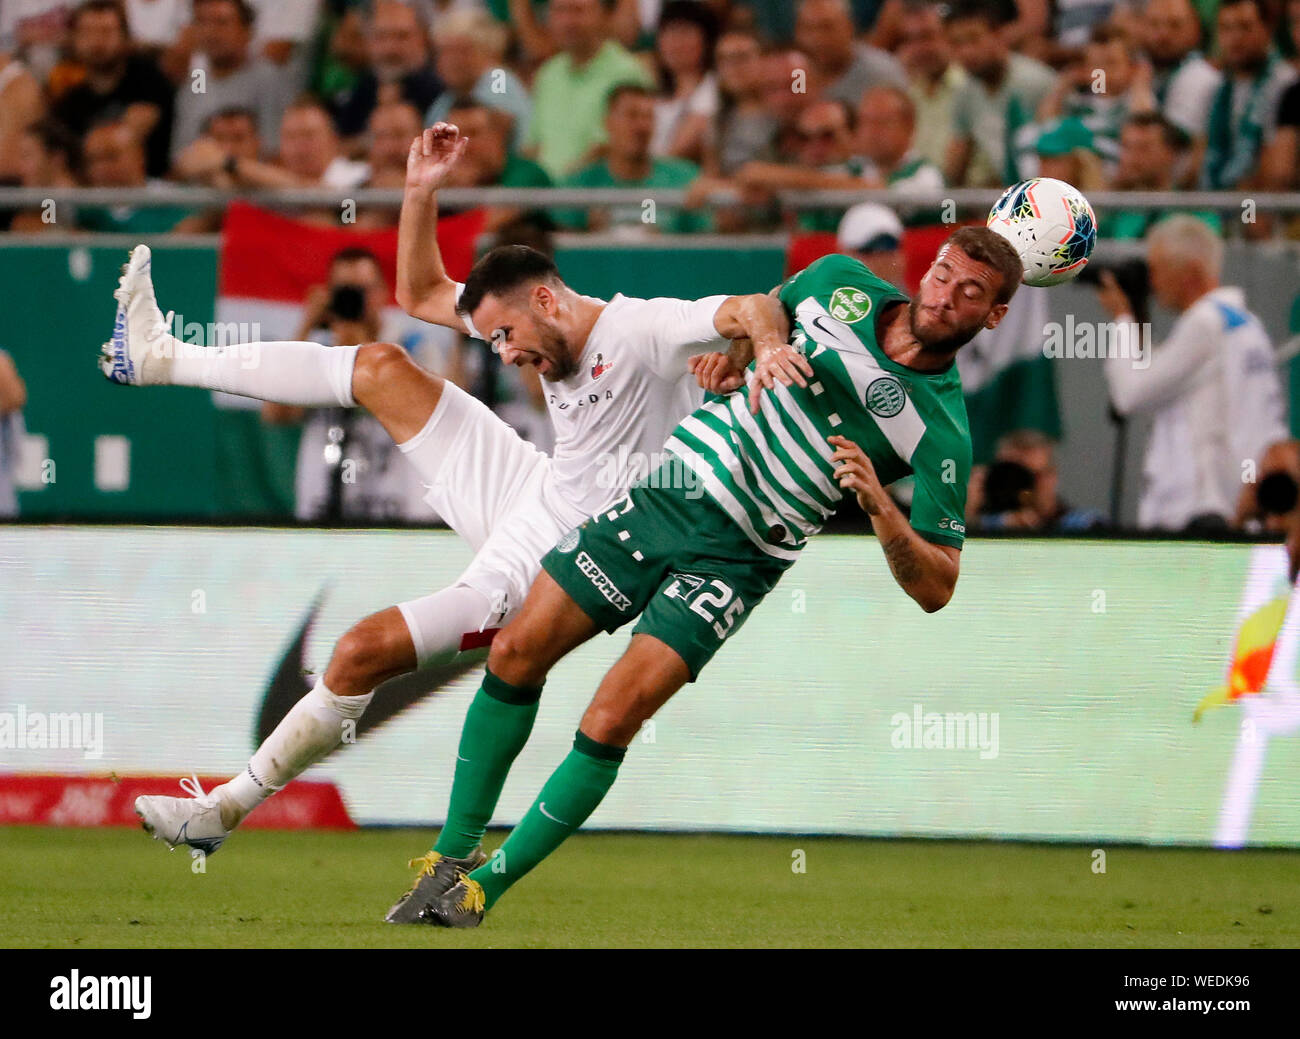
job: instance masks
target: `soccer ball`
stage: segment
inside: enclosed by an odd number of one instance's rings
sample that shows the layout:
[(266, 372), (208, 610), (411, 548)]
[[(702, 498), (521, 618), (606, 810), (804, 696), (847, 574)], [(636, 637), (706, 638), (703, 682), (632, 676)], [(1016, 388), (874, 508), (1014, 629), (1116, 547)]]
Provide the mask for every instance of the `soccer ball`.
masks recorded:
[(1091, 206), (1081, 192), (1068, 183), (1053, 178), (1035, 178), (1014, 185), (1005, 191), (988, 214), (987, 226), (1009, 240), (1022, 258), (1025, 284), (1039, 287), (1059, 284), (1076, 276), (1086, 264), (1096, 242), (1096, 220)]

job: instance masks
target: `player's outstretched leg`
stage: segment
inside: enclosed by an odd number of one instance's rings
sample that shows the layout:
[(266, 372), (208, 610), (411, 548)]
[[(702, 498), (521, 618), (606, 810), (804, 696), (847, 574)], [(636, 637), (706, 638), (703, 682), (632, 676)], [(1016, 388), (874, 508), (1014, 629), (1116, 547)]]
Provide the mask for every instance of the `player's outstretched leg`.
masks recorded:
[(157, 303), (151, 277), (151, 254), (147, 246), (135, 246), (119, 280), (115, 296), (117, 308), (112, 336), (102, 349), (99, 368), (108, 380), (125, 385), (179, 385), (213, 389), (297, 406), (354, 406), (351, 389), (352, 370), (358, 346), (330, 347), (304, 342), (242, 343), (219, 347), (185, 343), (170, 333), (170, 324)]
[[(614, 783), (626, 749), (642, 725), (691, 677), (686, 664), (676, 652), (649, 634), (635, 634), (627, 651), (605, 676), (576, 733), (572, 750), (544, 785), (536, 800), (489, 862), (465, 874), (456, 885), (434, 900), (418, 917), (422, 922), (449, 927), (476, 927), (504, 892), (543, 860), (587, 820)], [(540, 657), (534, 648), (538, 632), (516, 627), (522, 617), (501, 631), (488, 662), (509, 672), (511, 653), (521, 656), (516, 666), (535, 681)]]
[[(483, 682), (467, 712), (459, 744), (447, 820), (432, 851), (412, 864), (424, 863), (413, 887), (389, 911), (385, 919), (392, 923), (422, 923), (421, 915), (439, 896), (454, 886), (467, 871), (483, 863), (480, 843), (496, 807), (508, 772), (531, 733), (546, 674), (558, 659), (596, 633), (597, 628), (545, 571), (532, 584), (517, 619), (501, 630), (493, 641)], [(473, 866), (459, 865), (474, 858)]]
[[(141, 796), (134, 807), (146, 831), (173, 847), (182, 844), (211, 853), (216, 851), (240, 822), (261, 803), (339, 746), (347, 732), (355, 727), (380, 683), (416, 668), (449, 661), (461, 651), (463, 634), (477, 630), (492, 608), (484, 593), (458, 584), (421, 600), (420, 654), (401, 607), (392, 607), (355, 624), (337, 643), (324, 676), (308, 694), (295, 704), (255, 753), (242, 773), (204, 795), (200, 788), (186, 788), (191, 797)], [(481, 856), (466, 856), (460, 867), (471, 868), (481, 862)]]
[(387, 343), (329, 347), (317, 343), (286, 341), (240, 343), (224, 346), (207, 346), (183, 342), (170, 333), (170, 322), (157, 303), (151, 277), (151, 250), (141, 244), (133, 250), (114, 294), (118, 304), (112, 338), (103, 345), (99, 368), (110, 381), (126, 385), (177, 385), (220, 391), (283, 404), (307, 407), (365, 407), (381, 422), (399, 445), (424, 429), (442, 394), (443, 378), (416, 365), (399, 345)]

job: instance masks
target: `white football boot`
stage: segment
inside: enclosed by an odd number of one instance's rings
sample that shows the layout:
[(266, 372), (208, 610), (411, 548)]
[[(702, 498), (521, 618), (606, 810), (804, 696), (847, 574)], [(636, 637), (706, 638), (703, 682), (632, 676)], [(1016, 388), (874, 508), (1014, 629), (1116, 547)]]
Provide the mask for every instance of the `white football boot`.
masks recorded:
[(190, 797), (140, 796), (135, 800), (134, 809), (145, 830), (156, 839), (161, 839), (173, 848), (183, 844), (209, 854), (214, 853), (231, 833), (222, 823), (219, 799), (212, 793), (205, 794), (196, 777), (180, 780), (180, 785)]
[(151, 277), (151, 252), (146, 245), (136, 245), (124, 267), (114, 296), (118, 305), (111, 339), (103, 345), (99, 362), (101, 372), (112, 382), (133, 385), (169, 384), (172, 362), (182, 342), (170, 334), (171, 314), (164, 317), (157, 303)]

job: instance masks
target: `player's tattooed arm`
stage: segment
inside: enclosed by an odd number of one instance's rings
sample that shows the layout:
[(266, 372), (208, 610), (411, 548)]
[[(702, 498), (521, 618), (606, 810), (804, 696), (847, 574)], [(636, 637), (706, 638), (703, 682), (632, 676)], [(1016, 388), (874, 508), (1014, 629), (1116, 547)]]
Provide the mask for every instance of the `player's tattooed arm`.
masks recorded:
[(437, 212), (436, 192), (444, 183), (463, 152), (468, 139), (461, 137), (457, 128), (451, 124), (437, 123), (413, 140), (409, 153), (403, 202), (399, 222), (396, 294), (397, 302), (407, 313), (426, 321), (464, 331), (465, 326), (456, 311), (456, 282), (447, 275), (437, 243)]
[(858, 445), (844, 437), (832, 436), (827, 439), (835, 449), (830, 460), (836, 465), (835, 478), (841, 487), (854, 493), (860, 506), (868, 515), (895, 580), (926, 612), (934, 612), (946, 605), (950, 599), (958, 577), (960, 554), (958, 549), (928, 542), (914, 530), (880, 483), (870, 459)]

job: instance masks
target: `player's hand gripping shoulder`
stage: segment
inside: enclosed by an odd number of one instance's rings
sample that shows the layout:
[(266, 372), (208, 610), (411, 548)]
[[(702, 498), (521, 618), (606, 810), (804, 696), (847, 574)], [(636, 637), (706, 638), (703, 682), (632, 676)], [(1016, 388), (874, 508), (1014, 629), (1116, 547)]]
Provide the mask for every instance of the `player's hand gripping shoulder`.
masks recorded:
[(714, 322), (718, 333), (734, 341), (728, 354), (715, 353), (689, 358), (689, 368), (703, 388), (713, 393), (726, 393), (739, 388), (744, 383), (744, 371), (751, 361), (755, 362), (755, 378), (750, 382), (749, 403), (751, 412), (758, 414), (762, 389), (773, 389), (776, 384), (805, 386), (814, 372), (807, 358), (788, 341), (791, 331), (789, 317), (780, 301), (772, 293), (730, 297), (719, 309)]
[(896, 582), (927, 612), (935, 612), (947, 604), (951, 597), (958, 577), (960, 554), (958, 549), (928, 542), (914, 530), (880, 483), (873, 465), (866, 453), (855, 443), (842, 436), (832, 435), (827, 440), (835, 449), (830, 460), (836, 467), (834, 475), (840, 487), (854, 493), (860, 507), (868, 514)]

